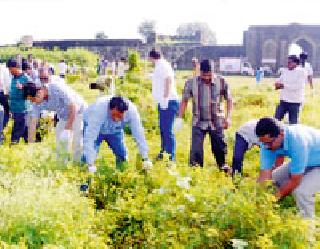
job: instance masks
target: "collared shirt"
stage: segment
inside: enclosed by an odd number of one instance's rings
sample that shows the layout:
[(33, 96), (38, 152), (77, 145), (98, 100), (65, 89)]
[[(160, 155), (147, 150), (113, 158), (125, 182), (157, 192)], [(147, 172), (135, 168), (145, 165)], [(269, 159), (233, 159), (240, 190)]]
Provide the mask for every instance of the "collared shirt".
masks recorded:
[(99, 135), (100, 134), (113, 134), (122, 133), (125, 126), (127, 123), (131, 130), (132, 134), (136, 141), (139, 148), (140, 153), (143, 158), (148, 158), (148, 148), (146, 140), (144, 134), (144, 130), (140, 118), (140, 116), (135, 105), (129, 101), (129, 106), (128, 111), (125, 112), (123, 120), (117, 122), (113, 121), (110, 111), (109, 104), (111, 96), (99, 98), (94, 104), (90, 105), (84, 113), (84, 121), (86, 126), (84, 136), (84, 154), (88, 164), (93, 164), (96, 158), (96, 153), (94, 147), (95, 142)]
[(288, 157), (292, 160), (290, 161), (289, 166), (290, 173), (295, 174), (303, 174), (307, 167), (311, 167), (320, 166), (320, 130), (310, 127), (302, 125), (293, 125), (289, 126), (285, 126), (284, 131), (284, 139), (282, 147), (274, 151), (266, 149), (262, 143), (261, 146), (260, 155), (261, 165), (261, 169), (264, 170), (271, 169), (274, 164), (276, 159), (278, 155), (283, 155)]
[(164, 95), (166, 79), (169, 77), (171, 79), (171, 83), (169, 91), (168, 100), (177, 100), (178, 98), (174, 77), (174, 72), (171, 66), (167, 61), (163, 59), (160, 59), (155, 62), (155, 68), (152, 77), (152, 94), (154, 98), (157, 103), (163, 103), (164, 99)]
[(255, 130), (258, 120), (251, 120), (240, 127), (237, 132), (241, 137), (243, 137), (248, 144), (248, 148), (250, 148), (254, 145), (259, 145), (259, 140), (255, 132)]
[[(221, 76), (215, 76), (211, 84), (208, 84), (202, 81), (200, 77), (193, 78), (186, 81), (182, 96), (183, 100), (189, 100), (191, 97), (193, 100), (193, 125), (205, 130), (210, 128), (212, 129), (216, 129), (220, 128), (220, 117), (222, 116), (224, 111), (221, 103), (223, 99), (227, 100), (231, 100), (231, 95), (229, 87), (226, 81)], [(222, 78), (224, 81), (223, 85), (221, 80)]]
[(16, 85), (19, 83), (23, 85), (24, 85), (28, 82), (28, 78), (23, 74), (20, 74), (22, 75), (12, 77), (10, 90), (9, 97), (9, 103), (10, 111), (13, 113), (24, 113), (26, 110), (26, 102), (23, 95), (23, 91), (22, 89), (18, 89)]
[(31, 116), (35, 117), (39, 117), (41, 111), (45, 110), (49, 111), (53, 111), (57, 113), (58, 118), (63, 120), (67, 120), (69, 116), (69, 105), (74, 104), (76, 107), (76, 111), (79, 113), (83, 112), (87, 105), (83, 98), (66, 84), (55, 84), (51, 83), (47, 85), (48, 93), (48, 99), (44, 101), (40, 104), (33, 105), (31, 112)]
[(306, 80), (306, 76), (305, 71), (298, 67), (294, 68), (296, 69), (290, 70), (287, 68), (284, 69), (279, 79), (280, 82), (284, 85), (283, 89), (280, 89), (280, 100), (290, 103), (302, 103), (304, 99), (304, 91)]

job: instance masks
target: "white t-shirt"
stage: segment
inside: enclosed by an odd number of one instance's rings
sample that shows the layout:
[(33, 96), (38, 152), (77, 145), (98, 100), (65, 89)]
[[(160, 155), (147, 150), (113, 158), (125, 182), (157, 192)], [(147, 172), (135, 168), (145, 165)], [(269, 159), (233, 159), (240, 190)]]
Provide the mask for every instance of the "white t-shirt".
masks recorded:
[(67, 66), (65, 62), (61, 62), (58, 64), (59, 74), (65, 75), (67, 70)]
[(124, 77), (125, 73), (125, 66), (124, 62), (120, 62), (122, 61), (118, 62), (118, 77)]
[(313, 74), (313, 70), (311, 64), (307, 62), (305, 62), (305, 66), (303, 68), (300, 64), (299, 69), (300, 67), (303, 71), (304, 70), (306, 78), (306, 83), (310, 82), (308, 80), (308, 76), (311, 76), (312, 78)]
[(280, 90), (280, 100), (290, 103), (302, 103), (304, 100), (304, 91), (306, 79), (306, 75), (304, 70), (299, 67), (294, 68), (296, 69), (290, 70), (287, 68), (284, 69), (283, 72), (280, 77), (279, 80), (284, 86), (284, 88)]
[(11, 78), (9, 70), (5, 65), (1, 65), (0, 63), (0, 91), (2, 91), (5, 93), (3, 94), (8, 94), (11, 83)]
[(172, 82), (170, 86), (168, 98), (167, 100), (177, 100), (178, 98), (174, 77), (174, 73), (171, 66), (167, 61), (163, 59), (158, 59), (155, 64), (155, 68), (152, 77), (152, 94), (157, 103), (163, 103), (164, 99), (165, 81), (168, 77), (170, 77)]
[(258, 120), (252, 120), (242, 125), (237, 132), (241, 137), (243, 137), (248, 144), (248, 148), (250, 148), (254, 145), (259, 145), (259, 140), (257, 136), (256, 135), (255, 130)]

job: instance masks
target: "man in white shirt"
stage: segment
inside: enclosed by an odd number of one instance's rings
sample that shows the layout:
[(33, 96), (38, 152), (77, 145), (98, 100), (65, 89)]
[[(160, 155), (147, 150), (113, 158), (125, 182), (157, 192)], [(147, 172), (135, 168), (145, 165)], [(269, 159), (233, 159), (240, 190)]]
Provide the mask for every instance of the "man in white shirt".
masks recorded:
[(9, 70), (5, 64), (0, 64), (0, 103), (3, 107), (4, 111), (3, 124), (3, 128), (6, 127), (7, 124), (9, 119), (9, 107), (8, 98), (9, 90), (11, 82), (11, 78)]
[(305, 71), (307, 79), (307, 83), (309, 83), (311, 89), (313, 89), (313, 80), (312, 82), (313, 75), (313, 71), (312, 67), (310, 63), (306, 61), (308, 57), (307, 53), (306, 52), (302, 52), (299, 57), (300, 57), (300, 67)]
[(279, 120), (283, 119), (287, 112), (289, 116), (289, 124), (297, 124), (298, 122), (299, 113), (302, 102), (303, 104), (304, 98), (305, 77), (305, 73), (298, 65), (300, 60), (294, 55), (290, 55), (288, 58), (288, 68), (284, 69), (282, 74), (281, 74), (279, 79), (275, 82), (275, 89), (280, 91), (280, 102), (276, 109), (275, 118)]
[(159, 118), (159, 122), (161, 137), (161, 150), (157, 158), (162, 160), (164, 151), (170, 155), (170, 160), (175, 161), (175, 136), (173, 130), (173, 126), (175, 118), (179, 109), (179, 104), (174, 77), (174, 73), (170, 64), (164, 59), (162, 59), (160, 54), (158, 51), (152, 50), (149, 54), (149, 60), (153, 63), (155, 67), (152, 78), (152, 94), (154, 98), (158, 105)]
[(122, 57), (120, 61), (118, 62), (118, 66), (117, 70), (119, 79), (121, 79), (122, 84), (123, 82), (123, 81), (125, 74), (125, 58)]
[(58, 63), (59, 74), (61, 78), (65, 78), (66, 73), (67, 69), (67, 66), (64, 60), (61, 60), (59, 64)]

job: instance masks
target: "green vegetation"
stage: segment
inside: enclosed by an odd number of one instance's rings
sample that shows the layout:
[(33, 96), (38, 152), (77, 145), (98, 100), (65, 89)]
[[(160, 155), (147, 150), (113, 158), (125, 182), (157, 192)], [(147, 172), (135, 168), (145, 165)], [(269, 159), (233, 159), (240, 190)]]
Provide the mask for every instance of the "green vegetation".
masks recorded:
[[(126, 248), (232, 248), (232, 239), (235, 243), (248, 242), (248, 248), (310, 248), (308, 224), (297, 216), (295, 207), (289, 198), (277, 204), (272, 193), (272, 188), (265, 188), (257, 185), (255, 181), (259, 167), (259, 158), (258, 149), (253, 149), (246, 155), (244, 167), (245, 178), (233, 181), (218, 171), (213, 157), (210, 151), (209, 140), (205, 140), (205, 168), (192, 168), (188, 166), (191, 126), (191, 104), (190, 102), (183, 129), (177, 135), (177, 165), (170, 167), (167, 159), (163, 162), (156, 162), (152, 171), (148, 173), (141, 171), (141, 163), (135, 143), (131, 136), (127, 136), (126, 143), (129, 153), (129, 160), (126, 172), (120, 172), (115, 169), (115, 159), (107, 145), (103, 143), (97, 160), (98, 172), (95, 176), (89, 176), (86, 169), (70, 163), (65, 165), (56, 162), (54, 150), (54, 135), (51, 131), (42, 144), (20, 144), (11, 148), (7, 143), (0, 149), (0, 244), (2, 248), (103, 248), (107, 247)], [(266, 79), (258, 86), (252, 77), (228, 77), (235, 103), (231, 128), (226, 131), (226, 139), (229, 145), (228, 162), (231, 163), (235, 129), (248, 120), (267, 115), (273, 115), (278, 98), (272, 86), (273, 79)], [(151, 96), (151, 81), (147, 78), (148, 72), (129, 72), (124, 83), (116, 82), (116, 92), (129, 98), (138, 106), (145, 129), (150, 151), (150, 158), (155, 158), (160, 149), (160, 137), (158, 127), (157, 112)], [(312, 97), (307, 90), (306, 102), (302, 111), (302, 123), (320, 128), (317, 118), (317, 107), (320, 103), (319, 97)], [(98, 90), (88, 90), (89, 81), (77, 81), (70, 85), (83, 95), (88, 102), (92, 103), (99, 94)], [(192, 72), (177, 72), (178, 89), (181, 94), (184, 81)], [(79, 186), (89, 178), (91, 183), (86, 197), (79, 190)], [(314, 243), (315, 248), (320, 247), (320, 241)], [(317, 93), (319, 80), (316, 80)], [(317, 209), (319, 216), (319, 205)]]

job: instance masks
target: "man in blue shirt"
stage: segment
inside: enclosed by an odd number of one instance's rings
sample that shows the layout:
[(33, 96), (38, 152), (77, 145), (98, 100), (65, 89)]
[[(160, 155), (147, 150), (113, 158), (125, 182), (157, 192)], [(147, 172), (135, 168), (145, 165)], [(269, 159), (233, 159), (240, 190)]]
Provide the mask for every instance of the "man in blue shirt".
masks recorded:
[(23, 74), (17, 61), (13, 59), (8, 61), (8, 67), (12, 77), (11, 85), (9, 93), (9, 102), (10, 112), (12, 113), (13, 121), (14, 122), (12, 132), (11, 139), (11, 143), (14, 144), (19, 142), (20, 138), (24, 138), (27, 143), (27, 133), (25, 117), (26, 109), (26, 102), (24, 98), (23, 91), (23, 86), (28, 82), (28, 78)]
[(143, 167), (146, 169), (151, 169), (152, 164), (148, 159), (148, 148), (144, 134), (144, 130), (141, 123), (140, 116), (135, 105), (128, 100), (118, 96), (112, 97), (100, 97), (95, 103), (88, 107), (84, 114), (84, 161), (88, 164), (90, 172), (96, 172), (95, 161), (102, 141), (106, 141), (116, 157), (116, 164), (118, 169), (122, 170), (123, 162), (127, 160), (127, 151), (124, 142), (124, 128), (127, 123), (135, 139), (139, 148), (140, 153), (143, 159)]
[[(276, 198), (280, 199), (288, 195), (293, 192), (296, 198), (296, 203), (302, 216), (306, 218), (313, 218), (315, 214), (315, 194), (320, 191), (320, 130), (315, 129), (307, 126), (302, 125), (286, 126), (282, 124), (274, 118), (263, 118), (258, 121), (256, 128), (256, 133), (261, 143), (260, 158), (261, 162), (260, 175), (258, 181), (261, 182), (272, 179), (277, 187)], [(282, 155), (291, 159), (289, 163), (286, 163), (276, 168), (273, 166), (278, 155)]]

